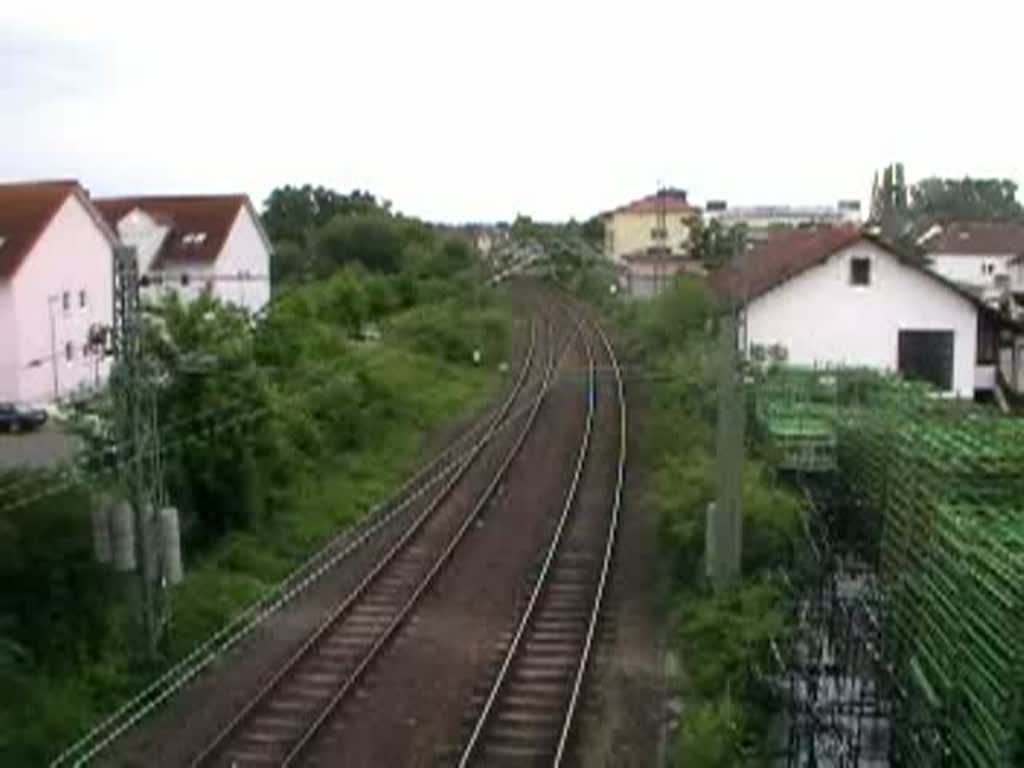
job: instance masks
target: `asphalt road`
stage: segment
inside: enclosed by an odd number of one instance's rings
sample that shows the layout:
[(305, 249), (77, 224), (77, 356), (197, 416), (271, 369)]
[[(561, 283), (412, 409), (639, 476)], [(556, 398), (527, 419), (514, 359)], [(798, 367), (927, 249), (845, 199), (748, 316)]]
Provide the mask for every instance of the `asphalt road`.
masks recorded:
[(33, 432), (12, 434), (0, 433), (0, 469), (20, 467), (31, 467), (36, 468), (52, 466), (70, 458), (74, 448), (75, 438), (61, 431), (57, 425), (47, 424), (41, 429)]

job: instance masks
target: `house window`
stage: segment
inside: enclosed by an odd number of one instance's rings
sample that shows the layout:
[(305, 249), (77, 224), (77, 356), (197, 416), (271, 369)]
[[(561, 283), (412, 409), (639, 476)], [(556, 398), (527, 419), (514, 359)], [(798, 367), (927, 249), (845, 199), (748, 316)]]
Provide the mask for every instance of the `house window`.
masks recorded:
[(78, 295), (79, 303), (79, 308), (82, 309), (86, 308), (87, 304), (87, 298), (85, 290), (80, 290)]
[(869, 258), (859, 257), (855, 257), (850, 260), (850, 284), (862, 286), (870, 285), (871, 277), (871, 262)]
[(64, 311), (69, 311), (71, 306), (71, 299), (70, 292), (64, 291), (62, 294), (62, 307)]
[(65, 346), (65, 354), (66, 362), (70, 363), (73, 361), (74, 353), (74, 348), (72, 342), (67, 342)]

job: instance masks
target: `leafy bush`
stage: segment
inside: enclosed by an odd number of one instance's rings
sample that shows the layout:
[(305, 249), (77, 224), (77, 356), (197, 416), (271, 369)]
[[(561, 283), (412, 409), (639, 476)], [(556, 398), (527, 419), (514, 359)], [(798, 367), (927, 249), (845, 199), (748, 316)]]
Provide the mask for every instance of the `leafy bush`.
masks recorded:
[(743, 470), (743, 582), (723, 594), (711, 594), (705, 582), (703, 568), (707, 509), (715, 494), (715, 421), (717, 414), (718, 353), (714, 307), (701, 281), (684, 276), (658, 297), (647, 302), (634, 302), (617, 314), (626, 332), (630, 354), (647, 371), (649, 414), (643, 449), (653, 469), (647, 498), (655, 513), (666, 604), (675, 621), (674, 640), (686, 665), (685, 707), (672, 753), (679, 766), (734, 766), (742, 761), (741, 754), (759, 753), (770, 717), (760, 691), (751, 684), (750, 669), (766, 659), (770, 641), (785, 632), (781, 591), (771, 580), (771, 573), (793, 561), (794, 542), (800, 530), (800, 505), (793, 495), (776, 485), (761, 463), (750, 459)]
[(715, 697), (695, 702), (689, 706), (676, 737), (673, 753), (674, 764), (690, 768), (735, 768), (741, 747), (743, 710), (728, 692), (723, 692)]
[(508, 333), (506, 323), (501, 313), (490, 307), (480, 308), (467, 305), (463, 302), (451, 300), (440, 303), (429, 304), (403, 314), (390, 324), (389, 330), (412, 349), (423, 354), (440, 357), (451, 362), (465, 363), (472, 360), (473, 351), (479, 349), (484, 360), (493, 362), (499, 360), (506, 347)]
[(374, 212), (351, 215), (338, 214), (316, 233), (314, 249), (318, 274), (324, 276), (348, 265), (361, 264), (371, 270), (389, 273), (398, 272), (402, 265), (403, 241), (401, 226), (395, 219), (383, 212)]

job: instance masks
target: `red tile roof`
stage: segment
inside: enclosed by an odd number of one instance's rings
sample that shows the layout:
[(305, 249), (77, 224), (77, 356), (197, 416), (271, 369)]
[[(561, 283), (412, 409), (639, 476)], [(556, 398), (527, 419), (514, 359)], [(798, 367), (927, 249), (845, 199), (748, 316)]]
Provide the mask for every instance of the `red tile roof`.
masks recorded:
[(173, 265), (212, 263), (217, 259), (242, 207), (251, 205), (246, 195), (231, 195), (177, 196), (147, 196), (98, 199), (94, 202), (111, 226), (116, 229), (117, 223), (133, 210), (140, 209), (159, 222), (170, 226), (171, 230), (150, 268), (157, 270)]
[(700, 212), (699, 208), (692, 206), (686, 201), (685, 196), (669, 194), (662, 196), (652, 194), (615, 209), (610, 213), (657, 213), (664, 205), (664, 210), (668, 213), (691, 213), (696, 214)]
[(0, 238), (4, 239), (0, 247), (0, 278), (11, 278), (28, 255), (55, 215), (69, 196), (82, 191), (77, 182), (72, 180), (0, 184)]
[(971, 255), (1010, 254), (1019, 255), (1024, 254), (1024, 223), (1000, 222), (952, 222), (941, 227), (942, 231), (924, 243), (928, 254), (958, 254)]
[(708, 281), (714, 293), (722, 301), (752, 300), (812, 267), (822, 263), (838, 251), (862, 240), (866, 240), (888, 252), (901, 263), (954, 292), (984, 311), (991, 311), (978, 297), (915, 260), (907, 258), (888, 242), (853, 225), (801, 229), (774, 236), (752, 250), (736, 257), (713, 272)]
[(715, 271), (710, 278), (712, 289), (723, 299), (755, 298), (783, 282), (822, 262), (839, 250), (860, 240), (864, 235), (859, 228), (850, 226), (794, 230), (774, 236), (752, 250), (738, 256)]

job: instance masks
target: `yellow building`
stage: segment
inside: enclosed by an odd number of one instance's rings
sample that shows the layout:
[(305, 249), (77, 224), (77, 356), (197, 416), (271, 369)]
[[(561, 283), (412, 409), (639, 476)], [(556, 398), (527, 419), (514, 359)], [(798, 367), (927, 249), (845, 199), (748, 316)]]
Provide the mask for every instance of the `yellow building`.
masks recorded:
[(689, 253), (690, 224), (701, 215), (700, 209), (690, 205), (683, 190), (664, 189), (605, 214), (605, 253), (616, 262), (621, 264), (624, 256), (658, 253), (668, 256), (685, 257)]

